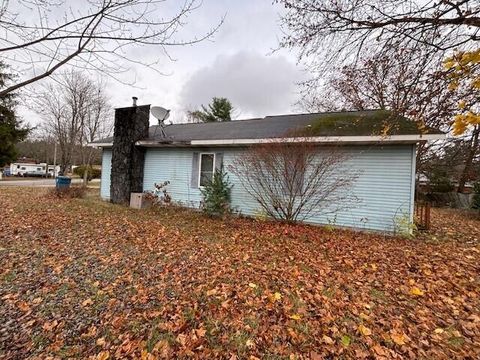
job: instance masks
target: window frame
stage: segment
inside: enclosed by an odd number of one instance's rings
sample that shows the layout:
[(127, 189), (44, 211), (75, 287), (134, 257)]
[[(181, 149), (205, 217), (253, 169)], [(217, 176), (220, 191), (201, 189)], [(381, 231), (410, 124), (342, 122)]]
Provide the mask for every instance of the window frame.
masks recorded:
[(212, 177), (212, 181), (215, 174), (216, 164), (216, 154), (213, 152), (201, 152), (199, 153), (198, 176), (198, 188), (203, 188), (205, 187), (201, 185), (201, 178), (202, 170), (201, 172), (202, 160), (202, 156), (205, 155), (213, 155), (213, 160)]

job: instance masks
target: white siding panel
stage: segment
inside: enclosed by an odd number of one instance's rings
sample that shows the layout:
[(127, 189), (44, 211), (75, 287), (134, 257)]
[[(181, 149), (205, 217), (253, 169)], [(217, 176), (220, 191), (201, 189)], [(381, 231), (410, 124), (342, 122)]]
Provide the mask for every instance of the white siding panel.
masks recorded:
[(191, 207), (198, 207), (202, 198), (199, 189), (191, 188), (191, 170), (192, 165), (193, 149), (183, 149), (147, 149), (145, 157), (144, 186), (144, 191), (153, 190), (155, 183), (161, 183), (168, 180), (170, 183), (167, 188), (168, 192), (172, 197), (173, 201), (178, 202)]
[(102, 168), (101, 179), (100, 194), (102, 199), (106, 200), (110, 200), (110, 188), (111, 164), (112, 154), (111, 149), (103, 149), (102, 154)]
[[(414, 152), (413, 145), (391, 145), (387, 146), (354, 146), (342, 147), (348, 156), (347, 166), (360, 172), (360, 176), (356, 182), (353, 191), (360, 201), (355, 207), (340, 212), (335, 215), (319, 216), (307, 220), (311, 223), (322, 224), (331, 223), (335, 225), (385, 231), (393, 231), (396, 219), (403, 217), (410, 218), (412, 209), (412, 168)], [(199, 207), (202, 196), (199, 190), (191, 187), (190, 182), (193, 152), (224, 152), (223, 162), (226, 170), (236, 156), (245, 150), (241, 148), (166, 148), (164, 149), (147, 149), (145, 161), (144, 190), (152, 190), (155, 183), (170, 181), (168, 191), (174, 201), (179, 202), (191, 207)], [(234, 174), (229, 174), (230, 180), (234, 185), (232, 191), (232, 206), (244, 215), (253, 215), (261, 210), (258, 203), (248, 195)], [(102, 172), (102, 187), (104, 182)]]

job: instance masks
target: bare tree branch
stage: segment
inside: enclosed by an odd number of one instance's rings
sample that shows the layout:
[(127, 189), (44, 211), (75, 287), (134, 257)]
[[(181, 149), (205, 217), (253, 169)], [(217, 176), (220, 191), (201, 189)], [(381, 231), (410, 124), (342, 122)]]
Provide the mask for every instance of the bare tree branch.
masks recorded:
[(78, 72), (71, 71), (62, 75), (56, 85), (48, 84), (35, 100), (36, 104), (35, 110), (43, 117), (43, 126), (50, 136), (54, 137), (55, 141), (59, 144), (61, 156), (61, 171), (65, 172), (72, 163), (73, 152), (80, 147), (83, 164), (88, 166), (91, 162), (92, 154), (91, 148), (86, 148), (87, 143), (109, 135), (112, 127), (110, 109), (103, 87)]
[(276, 0), (286, 8), (282, 23), (286, 33), (281, 43), (283, 47), (298, 49), (300, 53), (300, 58), (310, 63), (315, 70), (325, 69), (344, 61), (349, 62), (362, 55), (367, 45), (370, 49), (375, 46), (377, 51), (399, 43), (404, 47), (414, 47), (419, 44), (426, 45), (438, 53), (476, 43), (480, 40), (480, 3), (476, 0), (445, 1), (425, 0), (285, 0)]
[(239, 178), (240, 182), (249, 195), (255, 199), (268, 216), (290, 222), (305, 220), (312, 217), (335, 213), (344, 209), (355, 207), (357, 200), (351, 189), (359, 174), (345, 166), (346, 155), (337, 149), (322, 147), (307, 141), (302, 141), (291, 143), (280, 139), (264, 144), (253, 146), (244, 153), (236, 157), (228, 169)]
[[(156, 70), (156, 61), (151, 62), (139, 60), (138, 56), (132, 55), (132, 50), (148, 46), (158, 47), (164, 55), (168, 47), (195, 44), (212, 36), (222, 23), (223, 19), (219, 20), (218, 24), (201, 35), (186, 39), (180, 39), (176, 36), (186, 24), (186, 20), (202, 3), (198, 0), (184, 0), (173, 14), (170, 5), (176, 3), (163, 0), (90, 0), (86, 2), (71, 2), (67, 0), (45, 0), (37, 2), (18, 0), (15, 9), (11, 2), (3, 2), (0, 6), (0, 27), (4, 34), (0, 40), (0, 56), (11, 64), (28, 65), (17, 71), (33, 74), (7, 88), (0, 89), (1, 96), (49, 76), (66, 64), (71, 64), (79, 68), (103, 72), (115, 78), (117, 73), (126, 70), (125, 66), (119, 65), (114, 59), (121, 59), (125, 63), (139, 64)], [(38, 12), (38, 20), (26, 23), (25, 18), (29, 19), (32, 11)], [(104, 54), (103, 58), (95, 57), (83, 58), (81, 54)], [(115, 67), (107, 65), (115, 62)]]

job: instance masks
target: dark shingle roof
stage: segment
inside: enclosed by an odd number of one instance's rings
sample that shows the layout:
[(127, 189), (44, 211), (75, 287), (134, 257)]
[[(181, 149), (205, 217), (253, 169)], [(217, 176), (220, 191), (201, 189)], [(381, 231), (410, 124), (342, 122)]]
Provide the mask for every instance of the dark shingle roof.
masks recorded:
[[(159, 126), (151, 126), (149, 130), (149, 138), (143, 140), (159, 141), (188, 142), (194, 140), (219, 140), (276, 138), (290, 136), (297, 134), (313, 136), (354, 136), (389, 135), (441, 134), (439, 130), (428, 128), (420, 129), (416, 123), (403, 117), (393, 117), (389, 111), (373, 110), (369, 111), (336, 112), (301, 114), (269, 116), (262, 118), (224, 122), (176, 124), (168, 125), (164, 127), (165, 138)], [(111, 142), (113, 138), (108, 138), (97, 142), (102, 143)]]

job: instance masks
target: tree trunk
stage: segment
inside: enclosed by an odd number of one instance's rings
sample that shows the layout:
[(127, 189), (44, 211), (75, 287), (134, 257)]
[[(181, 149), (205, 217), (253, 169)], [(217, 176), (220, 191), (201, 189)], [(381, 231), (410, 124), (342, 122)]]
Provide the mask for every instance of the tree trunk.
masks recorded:
[[(84, 162), (85, 169), (83, 177), (83, 186), (86, 187), (87, 187), (89, 179), (88, 181), (88, 178), (89, 170), (91, 166), (93, 150), (92, 148), (89, 148), (87, 152), (86, 159)], [(92, 139), (90, 142), (91, 142), (94, 140)]]
[(85, 164), (84, 166), (83, 181), (83, 187), (87, 187), (88, 183), (88, 179), (89, 165)]
[(465, 184), (467, 180), (472, 167), (473, 161), (475, 158), (479, 146), (479, 142), (480, 126), (474, 129), (471, 141), (471, 145), (464, 164), (465, 165), (459, 180), (457, 191), (459, 193), (463, 193), (465, 188)]

